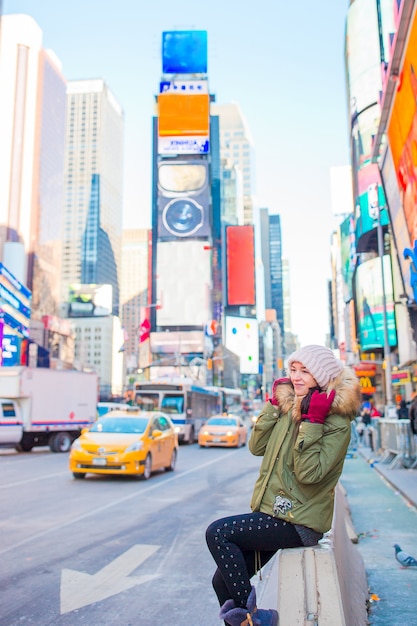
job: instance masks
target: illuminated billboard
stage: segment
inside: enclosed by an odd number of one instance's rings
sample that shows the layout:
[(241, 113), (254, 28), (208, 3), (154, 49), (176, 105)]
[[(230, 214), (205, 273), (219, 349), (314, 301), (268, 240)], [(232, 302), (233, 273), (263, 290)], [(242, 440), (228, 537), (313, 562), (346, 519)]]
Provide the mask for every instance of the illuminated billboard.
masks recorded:
[(384, 154), (381, 163), (381, 173), (388, 202), (391, 226), (393, 231), (397, 249), (401, 253), (397, 256), (401, 269), (401, 273), (403, 278), (404, 288), (410, 300), (415, 299), (413, 286), (414, 282), (412, 275), (412, 266), (408, 258), (404, 258), (404, 249), (411, 249), (410, 235), (403, 210), (397, 178), (392, 158), (391, 152), (388, 148)]
[(382, 186), (378, 164), (374, 163), (368, 163), (361, 168), (357, 173), (358, 196), (356, 199), (356, 239), (359, 240), (361, 236), (377, 227), (378, 221), (378, 214), (380, 211), (381, 217), (381, 225), (383, 226), (389, 223), (386, 200)]
[(210, 99), (207, 79), (201, 80), (165, 80), (160, 82), (160, 94), (158, 98), (158, 154), (165, 155), (188, 154), (208, 154), (210, 146), (209, 136), (210, 132)]
[(416, 13), (409, 34), (408, 42), (405, 52), (403, 65), (393, 103), (391, 115), (387, 128), (387, 134), (400, 193), (400, 198), (402, 205), (412, 247), (417, 237), (417, 220), (416, 216), (417, 192), (416, 170), (417, 166), (417, 57), (416, 53), (417, 47), (417, 15)]
[[(382, 88), (381, 61), (389, 62), (390, 46), (390, 36), (394, 31), (394, 14), (391, 1), (384, 1), (379, 3), (379, 15), (377, 11), (377, 3), (366, 0), (356, 0), (349, 3), (346, 25), (346, 62), (347, 80), (350, 101), (352, 129), (352, 165), (354, 172), (370, 161), (372, 153), (374, 137), (378, 128), (380, 111), (376, 100)], [(385, 54), (385, 58), (381, 60), (381, 53)]]
[(157, 243), (156, 285), (157, 299), (160, 306), (156, 311), (156, 323), (158, 327), (179, 327), (183, 326), (202, 327), (212, 318), (210, 293), (211, 289), (211, 256), (209, 251), (202, 241), (167, 241)]
[(193, 160), (168, 160), (160, 161), (158, 165), (158, 239), (171, 239), (195, 237), (208, 237), (211, 232), (209, 217), (210, 194), (208, 162), (204, 158)]
[(251, 305), (255, 305), (255, 262), (254, 239), (254, 226), (226, 226), (226, 248), (227, 270), (227, 304), (230, 306)]
[[(383, 287), (382, 282), (381, 262), (380, 258), (376, 257), (359, 265), (356, 272), (356, 294), (359, 342), (361, 350), (365, 351), (384, 347)], [(392, 283), (391, 262), (389, 255), (385, 255), (383, 259), (387, 322), (388, 340), (390, 346), (397, 346), (395, 314)]]
[(194, 74), (207, 73), (207, 31), (193, 30), (189, 31), (166, 31), (162, 33), (162, 70), (164, 74)]
[(25, 337), (29, 337), (29, 333), (31, 310), (32, 292), (21, 283), (14, 276), (1, 262), (0, 264), (0, 318), (6, 326), (12, 329)]
[(209, 107), (210, 99), (209, 94), (180, 94), (168, 92), (158, 95), (158, 134), (160, 137), (165, 136), (209, 136)]
[(155, 332), (151, 333), (150, 340), (151, 352), (158, 354), (181, 354), (200, 353), (204, 352), (204, 331), (199, 331), (195, 330), (191, 331), (180, 331), (172, 330), (169, 332)]
[(209, 133), (209, 97), (208, 93), (185, 95), (181, 93), (167, 91), (158, 96), (158, 154), (164, 155), (185, 154), (207, 154), (210, 148)]
[(341, 267), (341, 271), (343, 283), (343, 298), (344, 302), (348, 302), (353, 297), (352, 280), (356, 262), (355, 228), (355, 222), (353, 214), (351, 214), (340, 224)]
[(75, 284), (69, 286), (69, 300), (68, 317), (83, 317), (106, 316), (110, 315), (112, 311), (112, 285), (108, 284), (96, 285), (98, 284)]
[(258, 324), (257, 319), (233, 316), (227, 316), (225, 322), (225, 347), (240, 358), (240, 372), (243, 374), (259, 374), (259, 339)]

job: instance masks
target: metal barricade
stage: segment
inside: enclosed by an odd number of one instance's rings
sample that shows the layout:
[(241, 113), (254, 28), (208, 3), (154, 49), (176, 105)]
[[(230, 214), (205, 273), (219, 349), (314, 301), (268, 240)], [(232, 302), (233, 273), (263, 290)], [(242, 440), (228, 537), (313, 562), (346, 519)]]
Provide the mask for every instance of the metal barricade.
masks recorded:
[(379, 422), (381, 449), (382, 455), (379, 459), (379, 463), (390, 463), (390, 470), (397, 467), (412, 468), (417, 464), (416, 443), (411, 429), (409, 420), (396, 420), (383, 418)]

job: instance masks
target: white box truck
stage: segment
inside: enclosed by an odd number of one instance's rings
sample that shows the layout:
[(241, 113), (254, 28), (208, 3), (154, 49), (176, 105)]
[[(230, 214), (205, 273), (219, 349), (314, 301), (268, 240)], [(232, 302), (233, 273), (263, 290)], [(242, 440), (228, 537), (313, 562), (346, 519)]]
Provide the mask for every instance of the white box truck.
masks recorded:
[(60, 370), (17, 366), (17, 367), (0, 367), (0, 447), (14, 447), (19, 451), (30, 451), (33, 447), (49, 445), (52, 452), (67, 452), (73, 440), (79, 436), (82, 428), (88, 428), (97, 418), (98, 382), (97, 374), (72, 370)]

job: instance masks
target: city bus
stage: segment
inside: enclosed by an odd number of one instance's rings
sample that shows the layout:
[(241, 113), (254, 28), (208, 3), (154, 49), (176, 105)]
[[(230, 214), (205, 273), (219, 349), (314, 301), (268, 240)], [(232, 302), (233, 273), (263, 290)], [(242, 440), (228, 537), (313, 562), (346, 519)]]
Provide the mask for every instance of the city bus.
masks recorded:
[(242, 390), (225, 387), (210, 386), (206, 388), (218, 391), (221, 395), (221, 413), (236, 413), (240, 414), (243, 409), (243, 395)]
[(191, 379), (178, 378), (174, 379), (147, 381), (138, 382), (134, 383), (134, 404), (146, 411), (154, 411), (159, 410), (168, 414), (176, 427), (179, 443), (192, 443), (197, 440), (198, 432), (202, 426), (210, 416), (222, 412), (223, 396), (219, 389), (206, 387)]

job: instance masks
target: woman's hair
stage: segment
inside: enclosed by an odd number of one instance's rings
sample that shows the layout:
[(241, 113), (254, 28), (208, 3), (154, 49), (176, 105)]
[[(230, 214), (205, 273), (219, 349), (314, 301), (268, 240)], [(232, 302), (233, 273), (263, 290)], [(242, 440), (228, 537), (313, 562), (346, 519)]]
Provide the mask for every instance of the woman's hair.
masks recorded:
[(312, 394), (316, 391), (322, 392), (322, 388), (321, 387), (317, 385), (309, 389), (308, 393), (303, 398), (301, 402), (300, 408), (301, 410), (301, 415), (305, 415), (308, 414), (309, 407)]

